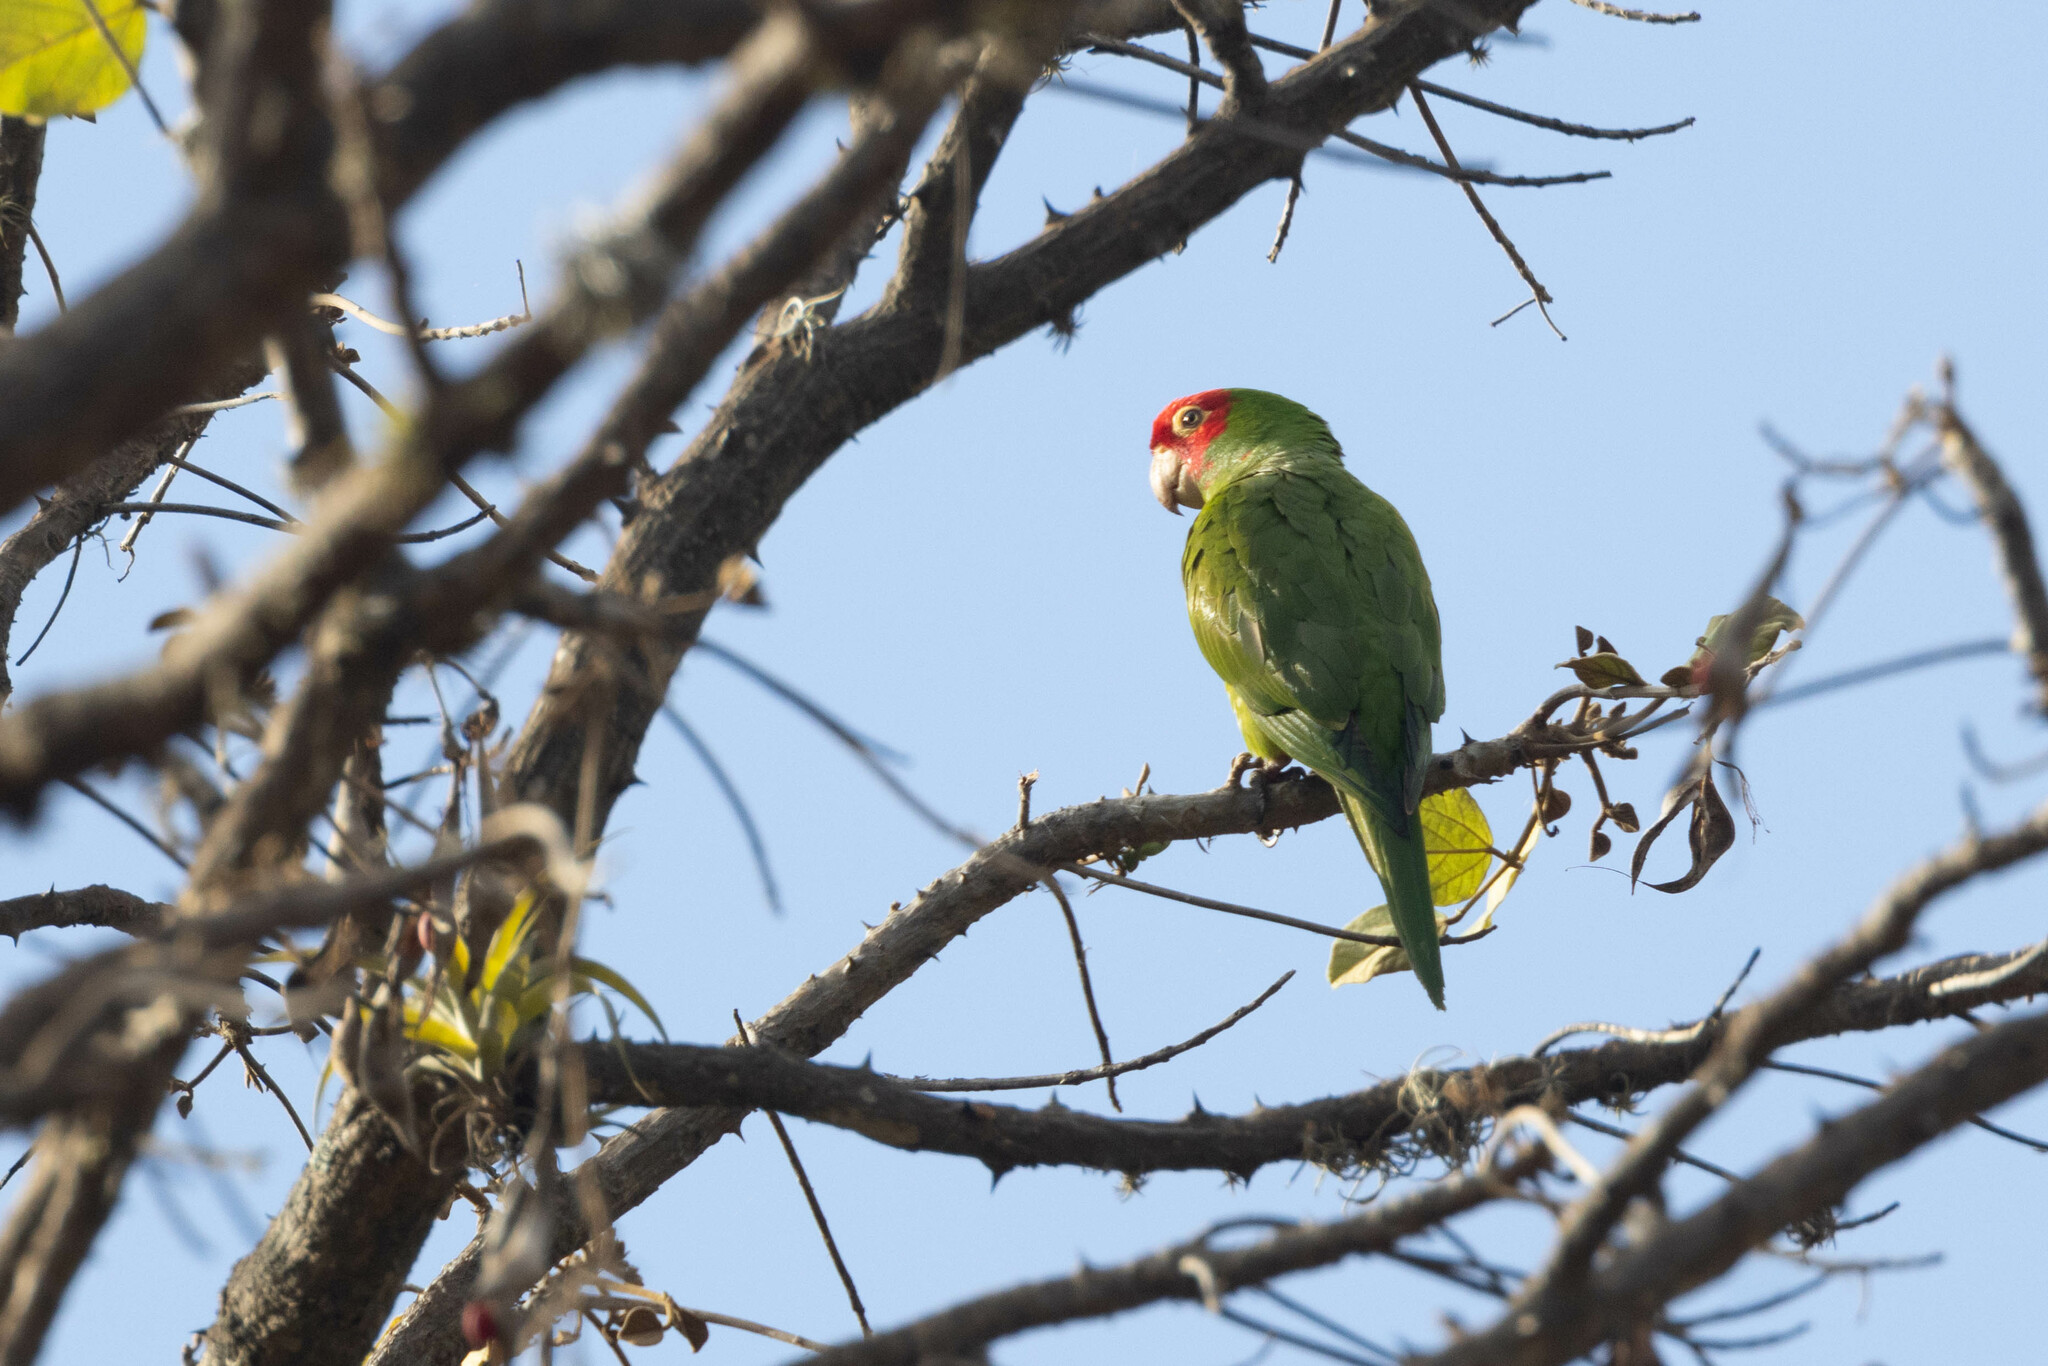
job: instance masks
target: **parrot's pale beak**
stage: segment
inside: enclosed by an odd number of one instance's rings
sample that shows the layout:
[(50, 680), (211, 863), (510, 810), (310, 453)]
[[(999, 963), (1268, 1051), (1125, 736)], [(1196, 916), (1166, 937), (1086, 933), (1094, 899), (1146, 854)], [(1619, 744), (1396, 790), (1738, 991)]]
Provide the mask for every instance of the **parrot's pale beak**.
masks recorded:
[(1171, 447), (1160, 445), (1153, 448), (1153, 457), (1150, 469), (1150, 483), (1156, 499), (1169, 511), (1179, 516), (1181, 506), (1200, 508), (1204, 502), (1199, 485), (1192, 479)]

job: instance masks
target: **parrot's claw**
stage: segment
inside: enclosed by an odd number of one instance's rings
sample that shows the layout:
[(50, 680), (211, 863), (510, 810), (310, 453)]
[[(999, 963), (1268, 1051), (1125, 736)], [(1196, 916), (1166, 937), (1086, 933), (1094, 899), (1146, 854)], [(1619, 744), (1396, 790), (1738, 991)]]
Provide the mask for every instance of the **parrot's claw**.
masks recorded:
[(1262, 767), (1262, 760), (1247, 751), (1236, 755), (1231, 764), (1225, 786), (1233, 789), (1240, 787), (1246, 774), (1258, 770)]

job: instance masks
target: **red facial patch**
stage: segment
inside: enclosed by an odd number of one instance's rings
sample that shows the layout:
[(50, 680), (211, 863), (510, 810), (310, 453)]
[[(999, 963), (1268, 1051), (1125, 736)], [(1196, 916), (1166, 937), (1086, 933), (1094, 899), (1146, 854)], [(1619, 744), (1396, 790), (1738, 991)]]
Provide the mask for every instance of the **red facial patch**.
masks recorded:
[[(1157, 417), (1153, 425), (1151, 442), (1153, 448), (1165, 446), (1173, 450), (1188, 472), (1199, 480), (1203, 471), (1206, 451), (1213, 440), (1226, 427), (1231, 401), (1231, 390), (1212, 389), (1178, 399), (1166, 406)], [(1191, 428), (1183, 425), (1181, 415), (1191, 408), (1200, 410), (1202, 417), (1198, 425)]]

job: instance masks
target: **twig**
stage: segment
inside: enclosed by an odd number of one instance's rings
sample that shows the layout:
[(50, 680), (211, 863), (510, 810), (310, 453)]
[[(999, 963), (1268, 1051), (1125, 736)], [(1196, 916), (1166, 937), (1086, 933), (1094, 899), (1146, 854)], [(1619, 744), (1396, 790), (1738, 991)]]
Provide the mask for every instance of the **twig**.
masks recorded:
[[(450, 471), (448, 477), (450, 482), (486, 516), (496, 525), (502, 528), (510, 524), (505, 516), (458, 472)], [(551, 548), (544, 552), (546, 559), (575, 575), (586, 583), (596, 583), (599, 577), (596, 572)]]
[[(432, 328), (421, 326), (409, 330), (420, 340), (426, 342), (476, 338), (500, 332), (533, 321), (530, 307), (523, 304), (522, 313), (495, 318), (482, 323), (457, 327)], [(336, 309), (388, 335), (403, 337), (408, 335), (409, 328), (379, 317), (337, 293), (314, 293), (308, 301), (313, 305)], [(523, 266), (521, 272), (522, 293), (524, 289)]]
[(1555, 1044), (1579, 1034), (1592, 1033), (1608, 1035), (1639, 1043), (1660, 1044), (1686, 1043), (1696, 1039), (1720, 1020), (1726, 1007), (1759, 960), (1761, 949), (1754, 949), (1732, 982), (1723, 992), (1707, 1015), (1689, 1025), (1656, 1031), (1644, 1030), (1600, 1022), (1583, 1022), (1567, 1025), (1546, 1036), (1531, 1052), (1532, 1057), (1541, 1057)]
[(261, 507), (282, 521), (296, 523), (299, 519), (285, 509), (238, 483), (190, 462), (181, 456), (175, 455), (168, 458), (167, 463), (175, 468), (189, 471), (193, 474), (241, 496)]
[[(844, 1288), (864, 1338), (872, 1337), (873, 1333), (855, 1283), (832, 1234), (824, 1211), (781, 1117), (773, 1109), (765, 1111), (795, 1174), (830, 1257)], [(751, 1044), (758, 1041), (736, 1008), (732, 1016), (742, 1038)]]
[(249, 1048), (233, 1023), (224, 1025), (225, 1037), (255, 1078), (277, 1098), (299, 1133), (309, 1153), (314, 1149), (314, 1141), (290, 1100)]
[(1254, 109), (1263, 102), (1268, 88), (1263, 67), (1248, 37), (1243, 10), (1238, 0), (1172, 0), (1174, 7), (1188, 26), (1198, 31), (1225, 72), (1224, 85), (1227, 106)]
[[(1233, 903), (1201, 897), (1069, 862), (1056, 865), (1058, 870), (1165, 899), (1303, 930), (1322, 936), (1382, 947), (1400, 947), (1400, 939), (1391, 935), (1372, 935), (1304, 920)], [(1440, 942), (1446, 945), (1470, 943), (1487, 936), (1496, 927), (1490, 926), (1466, 935), (1445, 935)]]
[[(1321, 1313), (1266, 1284), (1260, 1284), (1249, 1288), (1323, 1329), (1363, 1349), (1374, 1352), (1390, 1361), (1398, 1361), (1398, 1355)], [(1440, 1230), (1449, 1234), (1449, 1225), (1439, 1225)]]
[(932, 1092), (990, 1091), (1078, 1085), (1106, 1076), (1115, 1076), (1152, 1067), (1200, 1046), (1236, 1024), (1260, 1007), (1292, 979), (1295, 974), (1291, 969), (1249, 1003), (1241, 1007), (1219, 1023), (1182, 1042), (1125, 1062), (1038, 1076), (934, 1079), (922, 1077), (899, 1077), (893, 1078), (919, 1091)]
[(1058, 884), (1056, 878), (1048, 877), (1042, 883), (1057, 901), (1067, 928), (1090, 1023), (1098, 1044), (1102, 1059), (1103, 1078), (1112, 1108), (1120, 1114), (1122, 1107), (1116, 1093), (1113, 1053), (1096, 1002), (1080, 928), (1071, 904), (1064, 890)]
[(120, 515), (169, 513), (206, 516), (245, 523), (273, 530), (288, 531), (299, 525), (296, 521), (287, 521), (238, 510), (209, 505), (165, 502), (115, 502), (102, 504), (100, 510), (107, 515)]
[(2000, 468), (1956, 410), (1953, 399), (1953, 367), (1945, 358), (1941, 370), (1945, 396), (1931, 417), (1941, 437), (1941, 462), (1968, 486), (1993, 545), (2015, 617), (2012, 647), (2036, 683), (2036, 708), (2048, 711), (2048, 593), (2026, 512)]
[(1604, 0), (1572, 0), (1576, 4), (1601, 14), (1633, 21), (1657, 24), (1673, 24), (1697, 22), (1702, 18), (1698, 12), (1660, 13), (1623, 8), (1609, 3)]
[(2009, 653), (2011, 646), (2008, 638), (1986, 638), (1923, 651), (1837, 673), (1806, 683), (1774, 690), (1757, 699), (1752, 705), (1752, 710), (1789, 703), (1824, 693), (1919, 669), (1964, 659)]
[(49, 617), (35, 638), (13, 664), (17, 668), (26, 663), (52, 628), (68, 599), (79, 566), (85, 535), (81, 534), (74, 538), (74, 553), (59, 597)]
[[(1299, 198), (1303, 188), (1302, 172), (1298, 167), (1290, 179), (1274, 239), (1267, 256), (1268, 263), (1276, 263), (1289, 234)], [(1334, 35), (1343, 0), (1331, 0), (1317, 52), (1328, 49)], [(1195, 78), (1191, 77), (1191, 107)], [(1252, 38), (1254, 45), (1260, 45)]]
[[(1611, 171), (1596, 171), (1547, 176), (1509, 176), (1462, 166), (1454, 161), (1439, 163), (1345, 129), (1337, 129), (1329, 136), (1367, 153), (1372, 158), (1432, 174), (1460, 183), (1480, 183), (1508, 187), (1538, 187), (1582, 183), (1611, 178)], [(1136, 43), (1093, 33), (1082, 36), (1091, 47), (1141, 60), (1220, 88), (1222, 83), (1214, 74)], [(1223, 121), (1226, 126), (1275, 142), (1342, 161), (1354, 161), (1314, 140), (1305, 142), (1301, 134), (1240, 114)], [(1172, 108), (1139, 96), (1069, 79), (1056, 87), (1158, 113)]]
[[(137, 517), (117, 545), (118, 550), (129, 555), (131, 568), (133, 563), (133, 548), (142, 530), (152, 519), (152, 513), (143, 513)], [(165, 498), (179, 468), (178, 464), (172, 463), (163, 472), (149, 498), (150, 503), (161, 503)], [(182, 457), (191, 453), (201, 433), (196, 431), (181, 443), (175, 455)]]
[[(1635, 1138), (1635, 1134), (1618, 1126), (1582, 1115), (1574, 1111), (1566, 1114), (1565, 1119), (1596, 1132), (1628, 1142)], [(1682, 1149), (1678, 1149), (1673, 1153), (1677, 1161), (1732, 1181), (1737, 1181), (1742, 1178), (1736, 1173), (1693, 1155)]]
[(45, 268), (60, 315), (68, 311), (57, 270), (52, 257), (35, 226), (32, 215), (24, 217), (24, 229)]
[(1429, 94), (1527, 124), (1570, 135), (1590, 139), (1630, 141), (1671, 134), (1691, 126), (1697, 121), (1690, 117), (1665, 125), (1632, 129), (1607, 129), (1569, 122), (1524, 111), (1426, 81), (1418, 80), (1413, 85)]
[(128, 54), (116, 39), (94, 0), (83, 0), (84, 7), (107, 46), (123, 69), (161, 135), (170, 139), (172, 135), (161, 113), (143, 83), (139, 72)]
[(747, 804), (730, 775), (702, 737), (671, 704), (664, 702), (662, 712), (703, 764), (740, 824), (771, 912), (779, 916), (784, 909), (762, 835)]
[(389, 538), (395, 543), (408, 544), (431, 543), (454, 535), (478, 525), (489, 517), (487, 512), (480, 512), (459, 522), (443, 528), (415, 533), (400, 533)]
[(1327, 1359), (1347, 1363), (1351, 1366), (1383, 1366), (1381, 1361), (1357, 1355), (1316, 1341), (1293, 1332), (1264, 1322), (1240, 1311), (1224, 1306), (1219, 1306), (1217, 1316), (1236, 1325), (1264, 1335), (1270, 1341), (1279, 1342)]
[[(975, 1356), (984, 1344), (1037, 1327), (1095, 1319), (1164, 1300), (1198, 1301), (1262, 1283), (1284, 1273), (1330, 1264), (1354, 1255), (1383, 1251), (1402, 1238), (1502, 1196), (1521, 1172), (1461, 1173), (1402, 1197), (1389, 1197), (1343, 1220), (1280, 1229), (1246, 1247), (1220, 1249), (1201, 1237), (1115, 1266), (1082, 1268), (1070, 1274), (978, 1297), (865, 1342), (833, 1348), (820, 1356), (817, 1366), (902, 1366), (932, 1358)], [(1200, 1282), (1185, 1268), (1192, 1258), (1205, 1272)]]
[[(1467, 182), (1460, 186), (1490, 234), (1507, 255), (1517, 272), (1532, 291), (1532, 299), (1551, 329), (1562, 341), (1567, 339), (1547, 313), (1547, 304), (1554, 300), (1537, 279), (1497, 221), (1486, 208), (1476, 190)], [(1446, 164), (1456, 170), (1458, 162), (1419, 86), (1411, 81), (1409, 88), (1411, 97)], [(1495, 321), (1494, 326), (1511, 317), (1511, 313)]]
[(882, 759), (889, 751), (861, 735), (792, 686), (726, 647), (700, 637), (692, 647), (693, 651), (707, 653), (738, 670), (805, 714), (852, 751), (856, 758), (901, 802), (943, 835), (971, 848), (979, 848), (983, 842), (977, 836), (953, 824), (918, 797), (889, 770)]
[(122, 809), (82, 779), (74, 777), (64, 777), (63, 783), (87, 798), (128, 827), (182, 869), (189, 870), (190, 864), (188, 860), (134, 817)]
[[(1803, 1064), (1789, 1063), (1773, 1059), (1761, 1065), (1764, 1069), (1812, 1076), (1832, 1080), (1874, 1091), (1882, 1092), (1888, 1089), (1885, 1084), (1844, 1072)], [(1970, 1116), (1966, 1122), (2038, 1152), (2048, 1153), (2048, 1144), (1994, 1124), (1978, 1116)], [(2031, 965), (2029, 959), (2039, 961), (2034, 955), (2027, 955), (2012, 966)]]

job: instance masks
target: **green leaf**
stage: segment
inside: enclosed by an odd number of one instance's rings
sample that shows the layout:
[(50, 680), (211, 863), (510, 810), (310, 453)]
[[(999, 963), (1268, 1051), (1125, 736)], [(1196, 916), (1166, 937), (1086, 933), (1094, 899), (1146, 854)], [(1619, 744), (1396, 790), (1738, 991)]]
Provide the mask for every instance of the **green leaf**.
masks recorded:
[(610, 987), (625, 997), (653, 1023), (665, 1042), (668, 1038), (657, 1013), (636, 988), (625, 978), (610, 967), (594, 961), (578, 957), (571, 960), (572, 969)]
[[(1406, 952), (1399, 947), (1370, 945), (1347, 940), (1337, 940), (1332, 943), (1326, 974), (1332, 987), (1367, 982), (1378, 976), (1413, 970)], [(1357, 933), (1392, 936), (1396, 933), (1389, 909), (1384, 904), (1372, 908), (1352, 920), (1343, 928)], [(1440, 936), (1448, 920), (1439, 912), (1436, 917)]]
[(1571, 670), (1583, 685), (1590, 688), (1603, 688), (1613, 686), (1643, 686), (1646, 682), (1627, 660), (1609, 650), (1565, 661), (1554, 667)]
[(1482, 885), (1491, 862), (1492, 834), (1484, 813), (1466, 789), (1456, 788), (1423, 798), (1419, 810), (1428, 860), (1433, 901), (1438, 906), (1455, 905), (1472, 897)]
[[(1771, 652), (1781, 633), (1803, 629), (1805, 624), (1801, 615), (1775, 597), (1765, 596), (1763, 610), (1749, 645), (1746, 664), (1755, 664)], [(1730, 620), (1730, 614), (1719, 614), (1710, 619), (1694, 656), (1695, 663), (1704, 656), (1718, 653), (1722, 645), (1722, 637)]]
[[(108, 43), (84, 0), (0, 0), (0, 113), (41, 119), (91, 113), (117, 100), (131, 86), (127, 68)], [(98, 12), (128, 60), (128, 66), (139, 65), (147, 34), (146, 14), (140, 0), (95, 0)]]

